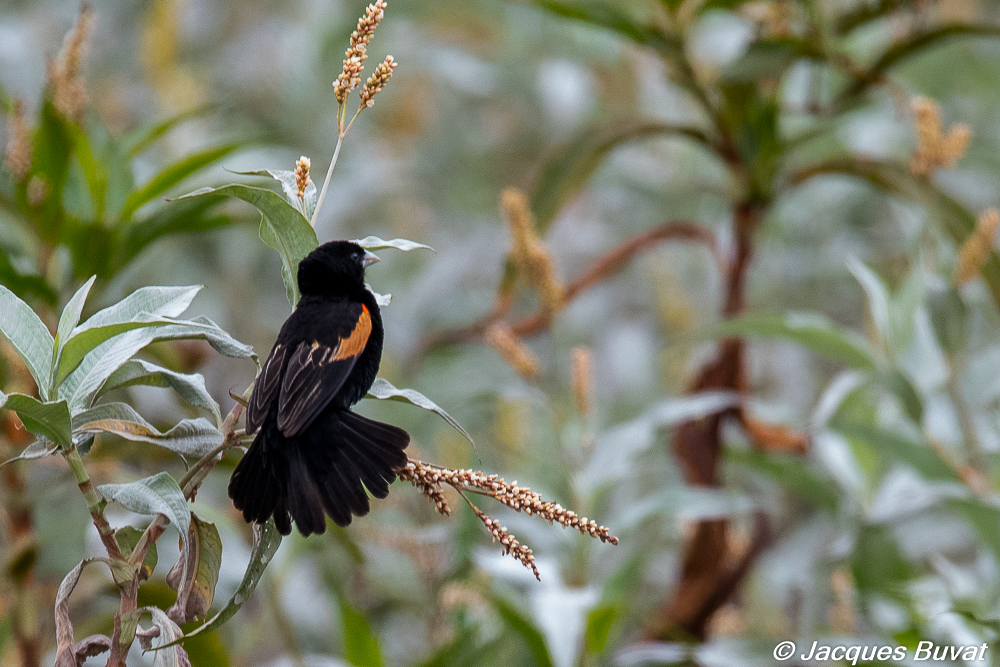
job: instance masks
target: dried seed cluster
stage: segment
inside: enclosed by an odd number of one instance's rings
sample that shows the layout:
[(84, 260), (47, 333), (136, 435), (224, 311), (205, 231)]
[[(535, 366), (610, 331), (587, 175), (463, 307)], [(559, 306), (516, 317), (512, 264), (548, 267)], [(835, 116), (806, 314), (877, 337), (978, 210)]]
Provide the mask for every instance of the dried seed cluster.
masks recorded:
[[(471, 491), (490, 496), (511, 509), (544, 519), (550, 523), (557, 523), (616, 546), (620, 540), (610, 534), (608, 529), (553, 502), (544, 500), (540, 495), (526, 487), (520, 487), (516, 481), (508, 483), (497, 475), (469, 469), (456, 470), (432, 465), (420, 461), (410, 460), (405, 468), (396, 471), (400, 478), (411, 483), (433, 502), (441, 514), (449, 514), (448, 509), (441, 494), (441, 486), (446, 483), (460, 492)], [(505, 553), (511, 554), (537, 575), (531, 550), (521, 544), (495, 521), (473, 506), (473, 510), (491, 533), (505, 547)]]
[(540, 575), (531, 549), (522, 544), (504, 527), (470, 503), (470, 506), (475, 514), (479, 518), (490, 533), (494, 542), (500, 542), (503, 548), (504, 555), (511, 555), (518, 560), (527, 568), (531, 569), (536, 579), (540, 582)]
[(527, 196), (521, 191), (515, 188), (506, 188), (502, 194), (501, 203), (507, 217), (511, 232), (512, 242), (510, 257), (519, 272), (538, 292), (542, 307), (549, 315), (555, 314), (562, 308), (565, 298), (565, 286), (559, 278), (550, 252), (538, 236), (535, 229)]
[(485, 333), (485, 340), (492, 348), (498, 352), (505, 362), (520, 376), (529, 379), (536, 377), (540, 371), (540, 362), (528, 346), (518, 337), (514, 334), (508, 326), (502, 322), (491, 325)]
[(294, 174), (295, 174), (295, 181), (299, 198), (304, 200), (306, 188), (310, 181), (310, 177), (311, 159), (302, 155), (296, 163)]
[(380, 21), (382, 20), (387, 3), (383, 0), (377, 0), (366, 8), (365, 15), (359, 19), (356, 31), (351, 36), (350, 45), (345, 53), (342, 72), (334, 83), (335, 95), (339, 104), (343, 104), (348, 96), (361, 82), (361, 74), (364, 68), (363, 63), (367, 58), (366, 49)]
[(913, 174), (929, 176), (937, 169), (945, 169), (953, 167), (968, 147), (971, 137), (971, 131), (968, 125), (962, 124), (953, 125), (946, 133), (943, 129), (940, 108), (934, 101), (919, 96), (911, 102), (918, 136), (918, 148), (913, 154), (910, 169)]
[(81, 5), (81, 10), (76, 24), (65, 37), (61, 48), (55, 59), (49, 60), (46, 67), (48, 90), (54, 105), (65, 117), (79, 123), (84, 121), (88, 100), (82, 69), (87, 57), (94, 24), (93, 12), (89, 4)]
[(30, 135), (25, 118), (24, 103), (18, 99), (14, 103), (7, 120), (7, 130), (8, 138), (5, 156), (5, 165), (17, 182), (23, 182), (30, 172), (32, 147)]
[(962, 246), (960, 252), (954, 276), (954, 285), (960, 285), (965, 284), (978, 274), (987, 260), (998, 228), (1000, 224), (1000, 213), (995, 209), (987, 209), (979, 218), (975, 229)]
[(392, 75), (392, 71), (397, 65), (392, 55), (387, 55), (384, 61), (377, 66), (373, 74), (368, 78), (360, 94), (361, 107), (373, 107), (373, 99), (374, 95), (381, 91)]

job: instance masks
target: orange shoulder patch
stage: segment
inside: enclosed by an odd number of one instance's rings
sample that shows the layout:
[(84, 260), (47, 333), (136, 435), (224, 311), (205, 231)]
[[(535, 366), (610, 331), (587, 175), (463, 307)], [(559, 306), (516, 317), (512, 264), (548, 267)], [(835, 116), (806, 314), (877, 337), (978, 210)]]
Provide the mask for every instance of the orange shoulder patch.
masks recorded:
[(366, 306), (362, 305), (362, 312), (355, 327), (348, 337), (341, 340), (334, 354), (333, 360), (341, 360), (356, 356), (360, 354), (366, 345), (372, 330), (372, 324), (369, 312)]

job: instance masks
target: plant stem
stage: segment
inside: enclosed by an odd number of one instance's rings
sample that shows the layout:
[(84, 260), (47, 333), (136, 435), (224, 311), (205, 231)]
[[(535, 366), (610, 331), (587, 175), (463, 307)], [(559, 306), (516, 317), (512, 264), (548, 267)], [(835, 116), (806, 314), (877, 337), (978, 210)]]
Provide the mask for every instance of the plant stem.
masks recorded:
[(109, 556), (114, 559), (124, 559), (114, 535), (114, 531), (106, 519), (103, 512), (104, 498), (92, 483), (85, 468), (80, 454), (75, 443), (68, 449), (63, 450), (63, 455), (71, 469), (78, 486), (84, 496), (94, 524), (107, 551)]
[(320, 193), (310, 224), (315, 228), (319, 213), (327, 192), (328, 188), (343, 142), (346, 132), (338, 133), (338, 141)]

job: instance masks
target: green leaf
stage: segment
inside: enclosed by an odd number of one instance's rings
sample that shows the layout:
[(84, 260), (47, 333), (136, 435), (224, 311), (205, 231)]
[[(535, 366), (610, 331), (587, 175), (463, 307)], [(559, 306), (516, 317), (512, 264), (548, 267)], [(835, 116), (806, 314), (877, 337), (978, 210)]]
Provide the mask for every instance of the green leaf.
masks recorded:
[(185, 543), (189, 530), (189, 511), (182, 491), (174, 478), (168, 472), (161, 472), (153, 476), (125, 484), (104, 484), (97, 488), (108, 500), (117, 502), (130, 511), (143, 515), (164, 514), (177, 529)]
[(976, 500), (962, 499), (950, 499), (947, 504), (965, 518), (979, 536), (982, 543), (992, 552), (994, 558), (1000, 563), (1000, 509)]
[[(115, 538), (122, 552), (126, 559), (130, 558), (139, 542), (143, 532), (136, 528), (131, 526), (125, 526), (115, 531)], [(156, 542), (150, 543), (142, 563), (140, 574), (140, 580), (147, 580), (156, 566), (158, 559)]]
[(587, 181), (612, 151), (628, 142), (659, 136), (677, 136), (689, 138), (703, 145), (711, 146), (711, 139), (699, 129), (647, 120), (619, 120), (609, 125), (585, 128), (546, 161), (531, 193), (531, 206), (539, 233), (544, 234), (561, 210), (583, 187)]
[(242, 358), (253, 357), (253, 349), (237, 341), (207, 318), (200, 317), (190, 320), (176, 320), (173, 324), (154, 328), (146, 328), (129, 331), (101, 345), (86, 356), (79, 366), (60, 387), (60, 394), (66, 397), (74, 408), (90, 406), (108, 378), (137, 352), (153, 342), (183, 339), (205, 339), (217, 351), (227, 356)]
[(525, 641), (534, 657), (538, 667), (555, 667), (543, 634), (534, 624), (528, 616), (524, 614), (512, 604), (499, 595), (493, 594), (489, 599), (505, 623)]
[(949, 284), (944, 288), (932, 290), (929, 295), (928, 302), (928, 307), (930, 319), (936, 337), (942, 349), (949, 355), (956, 355), (965, 348), (968, 339), (969, 323), (969, 311), (959, 291)]
[(363, 614), (353, 608), (342, 595), (339, 599), (339, 605), (343, 629), (344, 649), (344, 656), (347, 662), (355, 667), (383, 667), (383, 661), (378, 642), (371, 628)]
[(191, 405), (210, 411), (220, 424), (222, 420), (219, 405), (209, 393), (203, 376), (199, 374), (182, 374), (143, 360), (135, 359), (124, 364), (108, 378), (98, 395), (98, 397), (111, 390), (138, 385), (170, 388)]
[(445, 421), (459, 432), (475, 446), (474, 441), (471, 436), (458, 422), (431, 400), (415, 390), (409, 389), (398, 389), (383, 378), (377, 378), (365, 397), (383, 400), (390, 400), (408, 403), (435, 413), (442, 417)]
[(44, 183), (46, 195), (38, 219), (37, 231), (41, 237), (56, 246), (60, 239), (60, 228), (64, 214), (63, 207), (63, 192), (69, 170), (69, 164), (72, 153), (72, 145), (70, 125), (55, 108), (50, 99), (46, 98), (40, 108), (39, 124), (33, 138), (32, 177)]
[(102, 404), (75, 415), (73, 421), (74, 433), (86, 433), (109, 432), (131, 441), (151, 443), (185, 456), (196, 457), (203, 456), (222, 444), (223, 434), (210, 422), (203, 418), (182, 420), (169, 430), (162, 433), (148, 423), (128, 404), (117, 402)]
[(58, 388), (59, 384), (79, 366), (85, 357), (105, 342), (126, 332), (138, 329), (161, 327), (174, 325), (177, 320), (152, 316), (143, 317), (141, 314), (135, 321), (108, 325), (97, 327), (90, 327), (82, 328), (75, 332), (62, 348), (60, 357), (57, 363), (53, 386)]
[(781, 338), (793, 341), (827, 357), (841, 361), (855, 368), (873, 370), (879, 366), (878, 354), (866, 340), (850, 331), (844, 330), (821, 314), (795, 312), (779, 315), (749, 314), (719, 323), (711, 331), (716, 336)]
[(408, 251), (416, 249), (427, 249), (434, 252), (434, 249), (427, 245), (404, 239), (398, 238), (390, 240), (384, 240), (374, 236), (369, 236), (362, 239), (352, 241), (367, 250), (374, 251), (392, 248), (404, 251)]
[(921, 425), (923, 418), (923, 402), (918, 392), (909, 379), (899, 370), (891, 370), (877, 376), (881, 384), (896, 396), (907, 415), (916, 425)]
[(780, 79), (789, 68), (800, 58), (821, 57), (808, 41), (791, 38), (772, 39), (752, 42), (743, 54), (725, 67), (719, 75), (721, 80), (728, 82), (756, 82), (762, 79)]
[(301, 198), (299, 194), (295, 171), (287, 170), (260, 170), (245, 172), (232, 172), (241, 175), (266, 176), (278, 181), (281, 185), (287, 202), (300, 212), (307, 220), (311, 220), (318, 200), (318, 193), (315, 183), (310, 178)]
[(949, 481), (961, 481), (959, 474), (929, 444), (913, 442), (901, 436), (870, 425), (838, 420), (834, 424), (835, 429), (855, 444), (859, 444), (872, 452), (879, 460), (890, 461), (900, 461), (906, 463), (927, 479)]
[(236, 184), (232, 184), (216, 188), (202, 188), (177, 199), (182, 199), (214, 195), (223, 195), (240, 199), (254, 205), (261, 213), (260, 238), (270, 247), (278, 252), (282, 262), (282, 276), (290, 304), (295, 305), (299, 298), (296, 274), (298, 265), (305, 256), (319, 245), (315, 231), (303, 215), (275, 192), (265, 189)]
[(44, 398), (50, 396), (49, 375), (51, 369), (54, 339), (39, 317), (32, 311), (30, 307), (4, 286), (0, 284), (0, 332), (9, 340), (24, 362), (38, 386), (40, 395)]
[(773, 479), (775, 483), (798, 494), (818, 507), (830, 511), (836, 511), (840, 503), (840, 497), (836, 485), (827, 477), (814, 470), (802, 456), (767, 453), (729, 447), (725, 452), (726, 459), (760, 472)]
[[(142, 650), (154, 650), (152, 667), (191, 667), (191, 663), (185, 649), (176, 643), (183, 638), (183, 633), (180, 627), (165, 613), (159, 608), (148, 606), (140, 609), (140, 611), (151, 613), (153, 625), (149, 631), (139, 629), (136, 633)], [(152, 641), (155, 637), (158, 641), (155, 647)]]
[(609, 30), (640, 45), (651, 46), (661, 51), (672, 52), (675, 48), (655, 26), (637, 21), (634, 17), (621, 11), (609, 2), (591, 1), (565, 2), (561, 0), (533, 0), (533, 4), (557, 15)]
[(138, 129), (122, 141), (122, 148), (129, 158), (133, 158), (139, 155), (155, 142), (177, 126), (186, 121), (206, 115), (214, 109), (214, 105), (203, 105), (178, 114), (145, 128)]
[(61, 314), (57, 329), (55, 345), (58, 349), (54, 360), (53, 371), (58, 364), (58, 358), (61, 353), (73, 330), (78, 324), (87, 296), (97, 276), (92, 276), (84, 285), (80, 287), (67, 304)]
[(170, 165), (152, 178), (149, 182), (132, 193), (126, 202), (121, 212), (120, 217), (128, 220), (140, 207), (166, 192), (190, 176), (216, 162), (241, 147), (242, 143), (230, 143), (215, 147), (187, 157)]
[(587, 649), (590, 653), (598, 654), (604, 651), (607, 646), (611, 631), (620, 618), (622, 610), (618, 605), (608, 604), (595, 607), (588, 612), (585, 636)]
[(0, 392), (0, 408), (6, 408), (16, 412), (26, 428), (37, 437), (44, 438), (63, 447), (69, 447), (72, 442), (70, 413), (66, 401), (62, 400), (54, 402), (42, 402), (30, 396), (17, 393), (6, 395)]
[(166, 575), (166, 584), (178, 592), (177, 602), (166, 612), (168, 616), (177, 623), (182, 625), (193, 620), (197, 617), (205, 618), (213, 603), (221, 565), (223, 546), (219, 532), (214, 524), (203, 521), (192, 512), (186, 548), (181, 554), (177, 562)]
[(869, 313), (879, 335), (881, 342), (887, 347), (891, 344), (893, 337), (890, 293), (888, 288), (881, 278), (868, 267), (854, 257), (848, 257), (847, 262), (848, 268), (859, 282), (864, 290), (868, 301)]
[(863, 594), (880, 593), (896, 600), (903, 600), (905, 593), (904, 588), (912, 577), (912, 569), (900, 549), (894, 537), (890, 526), (863, 525), (858, 533), (852, 556), (852, 569), (856, 586)]
[(935, 46), (942, 42), (958, 37), (1000, 37), (1000, 27), (983, 23), (977, 24), (940, 24), (929, 29), (912, 35), (901, 41), (894, 41), (867, 71), (856, 77), (856, 82), (841, 95), (841, 101), (858, 96), (867, 90), (875, 83), (882, 80), (886, 72), (905, 60), (924, 52), (930, 47)]
[(246, 572), (234, 595), (220, 611), (207, 622), (194, 630), (186, 634), (183, 638), (174, 640), (172, 645), (180, 641), (206, 632), (210, 632), (221, 626), (236, 614), (253, 592), (268, 564), (281, 543), (282, 537), (275, 526), (272, 518), (264, 524), (253, 524), (254, 536), (250, 559)]

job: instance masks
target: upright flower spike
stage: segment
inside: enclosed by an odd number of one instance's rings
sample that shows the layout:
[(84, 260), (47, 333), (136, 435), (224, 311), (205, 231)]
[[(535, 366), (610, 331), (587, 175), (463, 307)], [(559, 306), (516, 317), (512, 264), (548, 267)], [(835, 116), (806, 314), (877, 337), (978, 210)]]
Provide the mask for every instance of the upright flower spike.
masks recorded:
[(535, 231), (527, 196), (521, 191), (515, 188), (506, 188), (501, 195), (501, 203), (509, 222), (512, 239), (511, 259), (520, 273), (538, 292), (542, 307), (548, 315), (553, 315), (561, 309), (564, 301), (565, 288), (557, 273), (552, 255)]
[(517, 374), (526, 379), (536, 378), (540, 371), (540, 365), (538, 359), (527, 345), (511, 331), (509, 327), (501, 322), (489, 327), (485, 334), (486, 341)]
[(392, 75), (392, 71), (397, 65), (392, 55), (387, 55), (384, 61), (377, 66), (373, 74), (368, 78), (360, 94), (361, 107), (373, 107), (373, 97), (382, 90), (385, 85)]
[(971, 137), (971, 130), (966, 124), (955, 124), (944, 133), (939, 105), (927, 98), (918, 97), (911, 102), (918, 138), (918, 147), (911, 160), (911, 172), (918, 175), (930, 176), (935, 170), (952, 168), (968, 147)]
[(987, 260), (997, 231), (1000, 226), (1000, 213), (995, 209), (987, 209), (979, 218), (975, 229), (962, 246), (960, 252), (953, 281), (957, 287), (968, 282), (980, 271)]
[(380, 21), (382, 20), (387, 4), (384, 0), (380, 0), (367, 6), (365, 15), (359, 19), (357, 28), (351, 37), (350, 45), (346, 51), (342, 71), (333, 85), (338, 103), (342, 105), (346, 100), (348, 96), (361, 82), (361, 74), (364, 68), (363, 64), (367, 57), (367, 47)]
[(8, 138), (5, 156), (5, 165), (17, 182), (23, 182), (30, 172), (32, 147), (30, 135), (25, 118), (24, 103), (19, 99), (14, 101), (13, 106), (8, 116), (7, 123), (7, 132)]
[(302, 155), (296, 163), (295, 173), (295, 182), (299, 199), (304, 201), (306, 189), (310, 181), (310, 175), (311, 159)]
[(65, 37), (58, 55), (47, 63), (47, 86), (54, 106), (67, 118), (79, 123), (83, 121), (88, 101), (82, 69), (87, 57), (94, 24), (93, 12), (89, 4), (84, 3), (81, 8), (77, 22)]
[(578, 412), (582, 416), (588, 415), (590, 411), (590, 405), (592, 365), (592, 358), (590, 349), (584, 345), (572, 349), (571, 368), (571, 386)]

